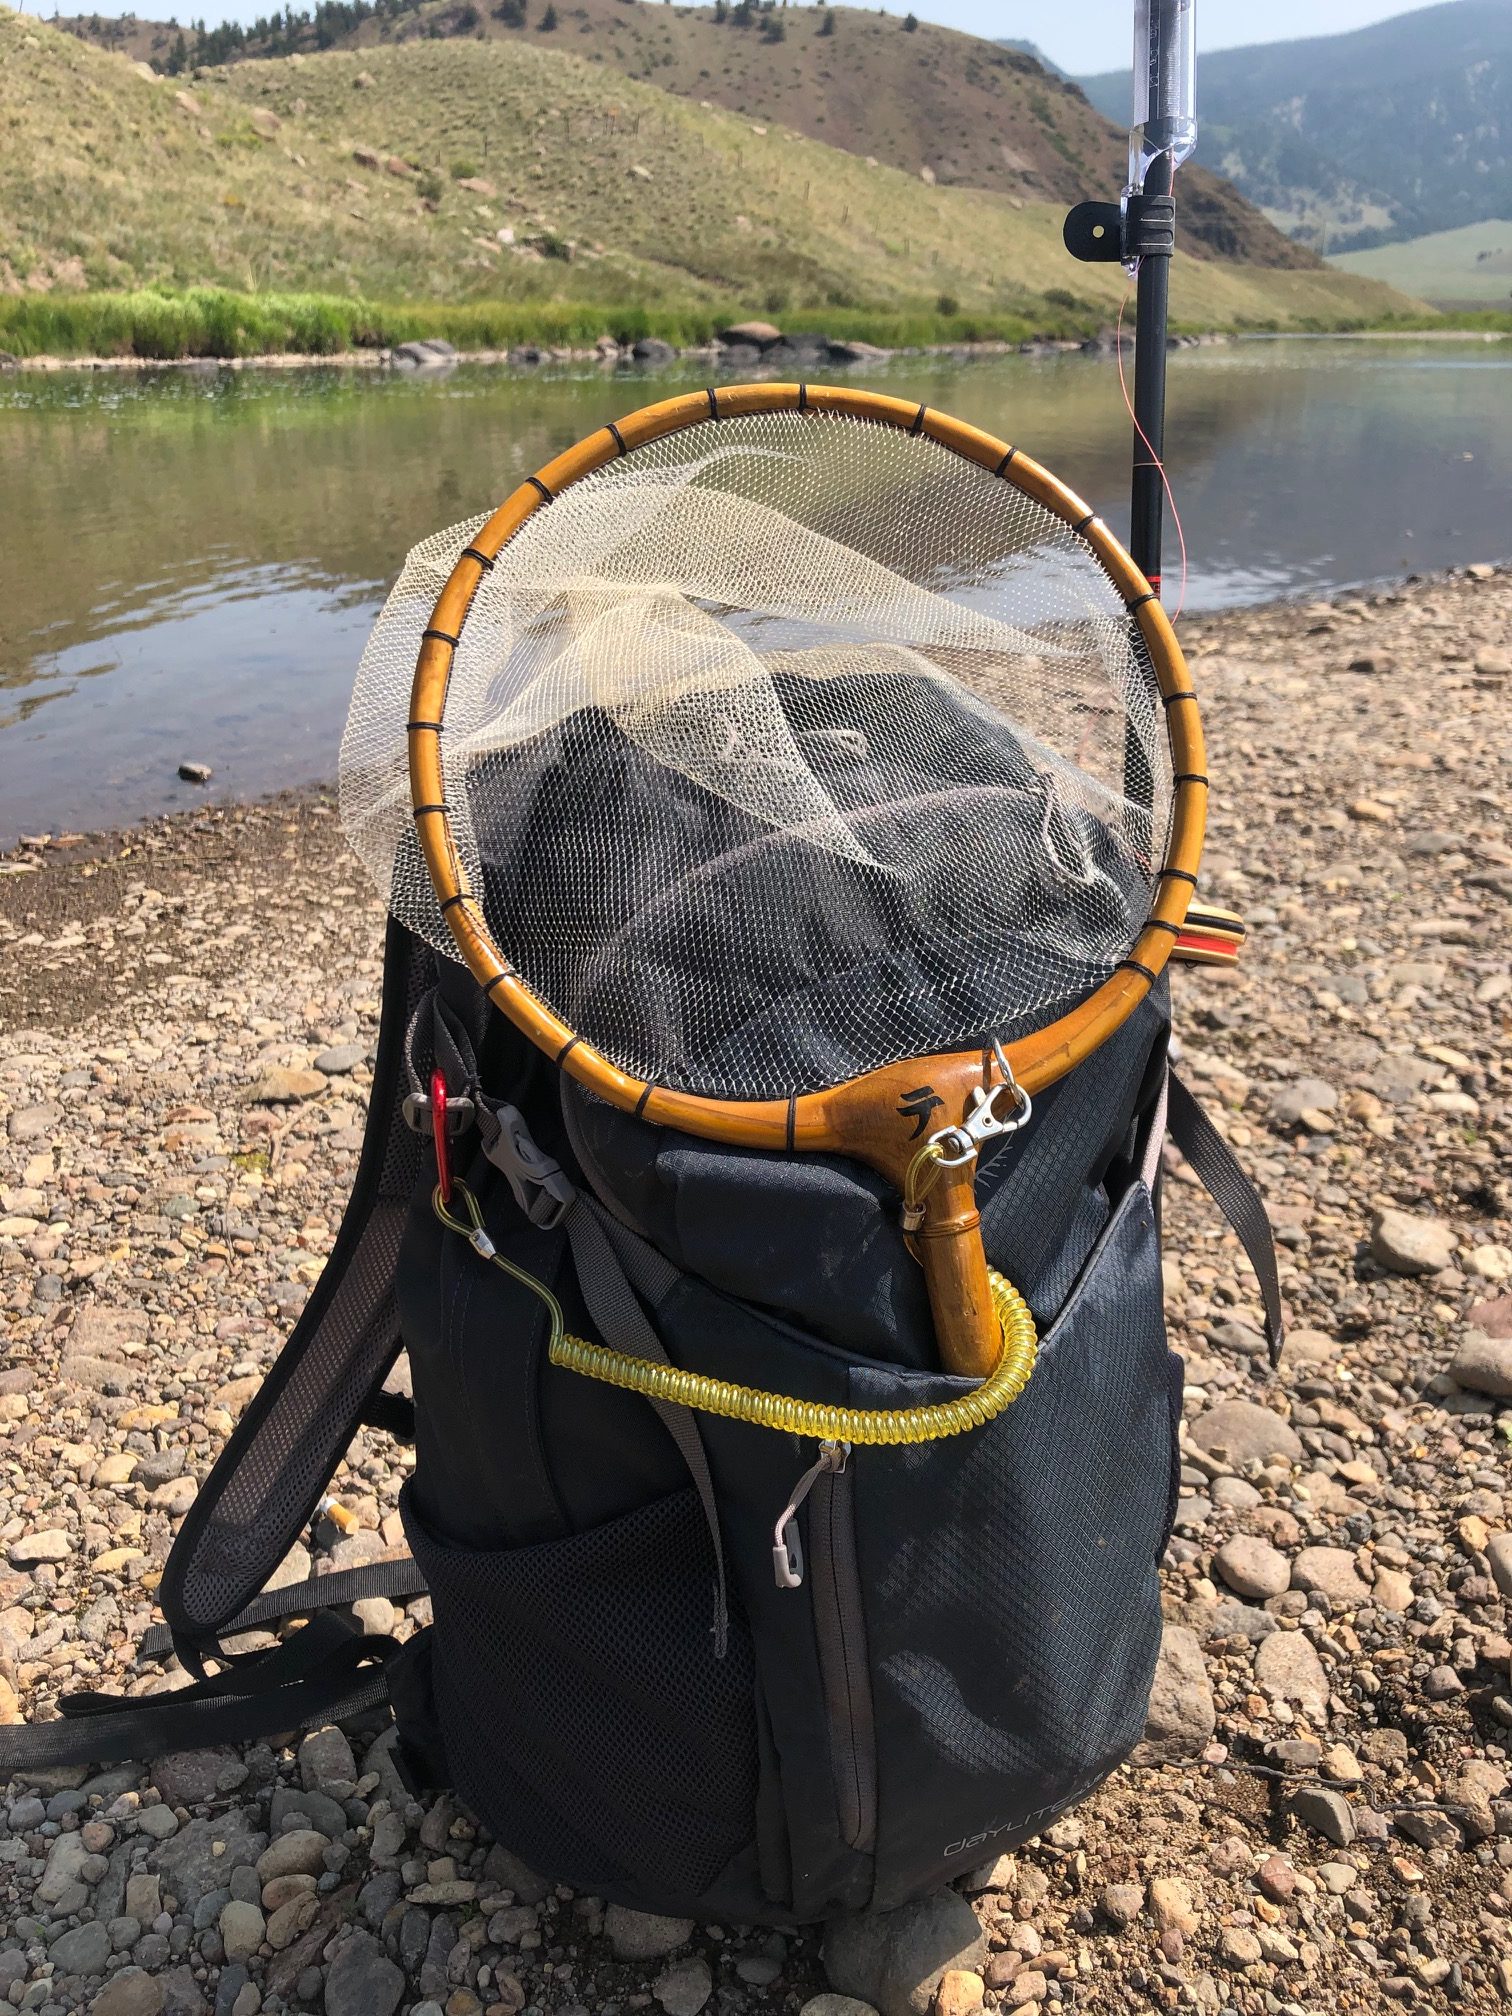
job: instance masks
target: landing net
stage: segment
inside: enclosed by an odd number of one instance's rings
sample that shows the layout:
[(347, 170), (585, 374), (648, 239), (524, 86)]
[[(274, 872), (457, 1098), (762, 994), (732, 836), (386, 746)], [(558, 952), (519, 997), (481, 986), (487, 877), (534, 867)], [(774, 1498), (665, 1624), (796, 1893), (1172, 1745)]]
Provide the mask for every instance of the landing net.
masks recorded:
[[(1040, 1027), (1102, 981), (1139, 935), (1165, 844), (1172, 780), (1158, 687), (1138, 630), (1086, 541), (1037, 501), (930, 440), (857, 418), (776, 413), (696, 424), (638, 449), (568, 487), (507, 542), (475, 595), (454, 657), (440, 742), (452, 832), (495, 941), (532, 990), (573, 1030), (635, 1077), (714, 1098), (769, 1098), (836, 1084), (878, 1065)], [(446, 954), (457, 956), (414, 836), (404, 727), (421, 635), (456, 560), (484, 520), (431, 537), (412, 552), (364, 651), (341, 751), (341, 810), (347, 834), (396, 916)]]

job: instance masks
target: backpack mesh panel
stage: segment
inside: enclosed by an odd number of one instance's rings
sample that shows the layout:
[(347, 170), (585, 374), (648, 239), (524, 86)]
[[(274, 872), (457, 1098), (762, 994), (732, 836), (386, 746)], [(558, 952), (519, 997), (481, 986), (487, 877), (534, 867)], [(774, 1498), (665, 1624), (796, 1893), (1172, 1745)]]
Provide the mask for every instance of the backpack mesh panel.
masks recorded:
[[(360, 1409), (400, 1345), (394, 1286), (395, 1266), (422, 1155), (419, 1138), (395, 1118), (376, 1162), (363, 1161), (343, 1226), (361, 1228), (343, 1269), (338, 1246), (298, 1325), (246, 1417), (257, 1424), (244, 1444), (233, 1443), (204, 1488), (182, 1533), (187, 1552), (178, 1579), (164, 1582), (164, 1608), (174, 1628), (192, 1635), (219, 1628), (259, 1591), (284, 1555), (344, 1451)], [(434, 977), (434, 964), (425, 949), (403, 934), (390, 932), (385, 984), (384, 1035), (401, 1034)], [(384, 1097), (383, 1079), (375, 1076), (372, 1098)]]
[(756, 1783), (754, 1664), (745, 1619), (732, 1608), (726, 1657), (713, 1656), (714, 1574), (709, 1538), (696, 1492), (688, 1488), (599, 1528), (558, 1541), (498, 1552), (448, 1548), (430, 1535), (417, 1511), (415, 1488), (405, 1487), (406, 1532), (432, 1592), (435, 1620), (434, 1687), (456, 1786), (512, 1848), (533, 1865), (573, 1883), (624, 1884), (674, 1901), (696, 1899), (753, 1837)]

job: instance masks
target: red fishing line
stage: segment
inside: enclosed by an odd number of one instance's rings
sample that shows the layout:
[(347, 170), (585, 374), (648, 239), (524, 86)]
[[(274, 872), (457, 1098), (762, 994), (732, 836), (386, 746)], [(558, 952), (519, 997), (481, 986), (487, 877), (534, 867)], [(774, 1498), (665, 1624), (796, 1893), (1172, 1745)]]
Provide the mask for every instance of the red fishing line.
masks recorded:
[(1184, 606), (1188, 580), (1188, 558), (1183, 526), (1170, 481), (1162, 458), (1158, 455), (1138, 420), (1127, 385), (1123, 364), (1121, 340), (1125, 309), (1133, 285), (1132, 280), (1120, 302), (1115, 335), (1115, 349), (1120, 387), (1126, 408), (1137, 432), (1159, 472), (1181, 550), (1181, 573), (1178, 600), (1172, 615), (1173, 622), (1179, 617)]

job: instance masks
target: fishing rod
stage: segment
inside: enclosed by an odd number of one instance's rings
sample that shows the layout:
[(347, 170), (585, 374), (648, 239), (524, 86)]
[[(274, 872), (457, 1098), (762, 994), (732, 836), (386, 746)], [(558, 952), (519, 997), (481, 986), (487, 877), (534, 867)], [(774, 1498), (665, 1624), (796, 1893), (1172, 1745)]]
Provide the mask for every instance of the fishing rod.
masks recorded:
[(1120, 262), (1136, 279), (1134, 434), (1132, 457), (1130, 553), (1158, 594), (1161, 584), (1164, 484), (1163, 470), (1169, 271), (1175, 240), (1174, 175), (1196, 143), (1194, 0), (1135, 0), (1133, 87), (1128, 186), (1120, 203), (1085, 202), (1067, 215), (1063, 236), (1071, 255), (1088, 262)]

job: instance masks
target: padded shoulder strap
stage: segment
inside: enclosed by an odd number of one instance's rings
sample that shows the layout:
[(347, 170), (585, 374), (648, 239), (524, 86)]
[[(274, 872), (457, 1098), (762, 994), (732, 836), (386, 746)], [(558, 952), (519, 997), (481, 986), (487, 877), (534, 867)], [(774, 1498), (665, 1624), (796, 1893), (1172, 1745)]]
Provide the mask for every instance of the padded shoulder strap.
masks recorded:
[(387, 1373), (401, 1345), (394, 1282), (399, 1245), (424, 1149), (403, 1118), (405, 1036), (418, 1003), (435, 983), (435, 958), (425, 944), (391, 919), (386, 940), (380, 1032), (365, 1136), (354, 1186), (332, 1253), (298, 1324), (187, 1513), (165, 1568), (158, 1599), (176, 1642), (190, 1646), (219, 1632), (257, 1595), (309, 1521), (374, 1392)]
[(1265, 1319), (1265, 1332), (1272, 1368), (1278, 1364), (1286, 1335), (1273, 1231), (1262, 1200), (1227, 1144), (1183, 1081), (1171, 1069), (1167, 1083), (1167, 1129), (1173, 1142), (1216, 1202), (1240, 1240), (1260, 1287)]

